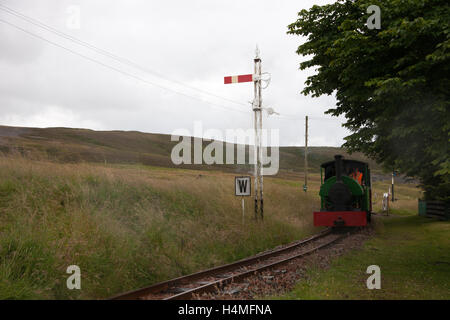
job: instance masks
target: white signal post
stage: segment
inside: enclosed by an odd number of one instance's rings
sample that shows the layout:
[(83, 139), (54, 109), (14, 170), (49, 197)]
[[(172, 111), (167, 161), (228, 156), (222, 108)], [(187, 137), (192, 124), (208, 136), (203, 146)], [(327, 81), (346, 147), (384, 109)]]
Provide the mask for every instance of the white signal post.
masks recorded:
[[(263, 196), (262, 151), (262, 115), (261, 78), (261, 60), (258, 47), (256, 47), (256, 52), (254, 60), (254, 74), (241, 75), (237, 76), (229, 76), (224, 78), (224, 83), (226, 84), (246, 82), (254, 81), (254, 99), (252, 103), (252, 107), (254, 112), (255, 145), (254, 150), (254, 157), (255, 161), (254, 168), (254, 185), (255, 219), (257, 219), (259, 215), (262, 220), (264, 215)], [(269, 112), (276, 113), (270, 107)], [(268, 84), (270, 79), (266, 80)]]
[(262, 220), (263, 218), (263, 188), (262, 165), (262, 143), (261, 139), (262, 125), (262, 114), (261, 79), (261, 60), (259, 54), (259, 50), (257, 46), (254, 61), (254, 72), (255, 76), (254, 83), (254, 95), (255, 97), (253, 103), (254, 118), (255, 140), (255, 172), (254, 171), (255, 179), (255, 219), (259, 218), (258, 217), (258, 212)]

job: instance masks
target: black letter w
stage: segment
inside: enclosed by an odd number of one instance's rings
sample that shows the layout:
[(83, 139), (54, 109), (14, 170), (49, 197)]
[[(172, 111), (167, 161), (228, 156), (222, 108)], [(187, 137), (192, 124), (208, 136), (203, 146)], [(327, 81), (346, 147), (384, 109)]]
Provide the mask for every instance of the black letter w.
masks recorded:
[(239, 185), (239, 188), (241, 193), (245, 193), (246, 192), (247, 184), (247, 180), (240, 180), (238, 181)]

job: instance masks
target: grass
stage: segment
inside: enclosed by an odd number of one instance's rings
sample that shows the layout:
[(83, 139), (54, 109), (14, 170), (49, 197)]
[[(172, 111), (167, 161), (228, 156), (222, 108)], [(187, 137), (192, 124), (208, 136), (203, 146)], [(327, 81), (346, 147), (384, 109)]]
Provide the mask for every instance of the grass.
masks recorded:
[[(306, 280), (301, 280), (291, 292), (276, 299), (450, 299), (450, 222), (439, 221), (418, 216), (410, 211), (408, 216), (404, 211), (404, 216), (398, 217), (388, 217), (376, 219), (376, 236), (364, 244), (362, 248), (335, 259), (327, 271), (313, 266), (308, 272)], [(381, 290), (367, 290), (366, 281), (369, 276), (366, 272), (368, 265), (378, 265), (381, 270)]]
[[(241, 200), (234, 196), (234, 175), (221, 172), (149, 167), (140, 165), (64, 164), (29, 160), (18, 157), (0, 157), (0, 299), (81, 299), (104, 298), (125, 291), (235, 260), (281, 244), (305, 237), (314, 232), (311, 213), (319, 204), (317, 196), (304, 194), (299, 184), (281, 183), (279, 178), (265, 179), (265, 219), (263, 223), (252, 221), (252, 203), (250, 197), (246, 201), (246, 217), (242, 224)], [(81, 268), (81, 290), (68, 290), (66, 268), (74, 264)]]
[[(389, 206), (390, 214), (401, 215), (407, 215), (416, 214), (418, 208), (418, 204), (417, 199), (421, 197), (421, 191), (413, 184), (395, 184), (395, 202), (390, 201)], [(378, 212), (382, 212), (382, 201), (383, 193), (388, 192), (390, 185), (391, 187), (390, 181), (378, 181), (373, 183), (372, 190), (373, 211)]]
[[(318, 231), (312, 227), (312, 213), (319, 205), (320, 174), (309, 173), (308, 193), (302, 192), (303, 176), (298, 171), (282, 170), (278, 176), (264, 178), (265, 218), (263, 223), (252, 220), (252, 201), (247, 197), (243, 224), (240, 198), (234, 196), (234, 173), (219, 171), (218, 166), (203, 171), (168, 167), (166, 136), (129, 132), (101, 132), (62, 128), (40, 129), (26, 129), (28, 136), (14, 136), (7, 127), (10, 136), (3, 140), (9, 142), (11, 147), (19, 145), (24, 157), (13, 155), (0, 157), (0, 299), (81, 299), (104, 298), (118, 293), (239, 259), (293, 240), (300, 239)], [(396, 188), (398, 200), (391, 206), (395, 214), (405, 214), (417, 206), (418, 190), (409, 184)], [(68, 290), (66, 286), (66, 267), (75, 264), (81, 268), (81, 290)], [(285, 164), (298, 160), (298, 148), (284, 148)], [(387, 190), (387, 181), (374, 183), (374, 192), (380, 195)], [(328, 156), (335, 152), (335, 148), (318, 148), (317, 158)], [(374, 198), (375, 210), (381, 206), (381, 196)], [(35, 148), (39, 149), (43, 156), (34, 155)], [(153, 150), (151, 154), (145, 154), (146, 150)]]

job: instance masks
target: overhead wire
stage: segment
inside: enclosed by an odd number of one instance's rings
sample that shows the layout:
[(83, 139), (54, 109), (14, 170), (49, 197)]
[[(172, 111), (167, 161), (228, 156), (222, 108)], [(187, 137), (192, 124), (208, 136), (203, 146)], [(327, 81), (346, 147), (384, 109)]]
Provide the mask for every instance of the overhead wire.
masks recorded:
[[(304, 119), (306, 115), (291, 115), (289, 114), (279, 113), (277, 117), (277, 119), (282, 120), (296, 121)], [(311, 120), (319, 120), (317, 121), (326, 120), (340, 122), (344, 121), (344, 119), (332, 118), (323, 117), (317, 116), (308, 116), (308, 119)]]
[(71, 41), (112, 59), (135, 68), (144, 72), (185, 87), (211, 96), (217, 98), (233, 103), (244, 106), (248, 106), (246, 104), (221, 96), (203, 89), (198, 88), (168, 77), (158, 72), (143, 66), (127, 58), (120, 56), (98, 47), (92, 44), (65, 33), (42, 22), (13, 9), (0, 3), (0, 10), (1, 10), (24, 20), (34, 25), (44, 29), (56, 35)]
[(197, 97), (193, 96), (187, 94), (158, 84), (147, 80), (143, 78), (128, 72), (112, 66), (90, 57), (75, 51), (62, 45), (52, 41), (18, 26), (12, 23), (2, 19), (0, 19), (0, 22), (4, 23), (21, 31), (41, 40), (51, 44), (55, 46), (65, 50), (73, 54), (110, 69), (121, 74), (142, 82), (148, 85), (154, 86), (163, 89), (192, 99), (197, 100), (214, 107), (224, 109), (230, 111), (241, 112), (239, 113), (249, 114), (250, 112), (227, 107), (222, 105), (203, 100)]
[[(65, 33), (42, 22), (17, 11), (0, 3), (0, 10), (22, 19), (34, 25), (44, 29), (60, 37), (64, 38), (112, 59), (121, 63), (150, 74), (170, 82), (176, 83), (187, 88), (206, 94), (210, 96), (243, 106), (247, 106), (246, 104), (227, 98), (218, 95), (199, 88), (194, 87), (177, 80), (171, 79), (158, 72), (149, 69), (127, 58), (122, 57)], [(18, 26), (10, 22), (0, 19), (0, 21), (30, 35), (67, 51), (90, 61), (137, 80), (145, 83), (189, 98), (194, 99), (218, 108), (249, 114), (250, 112), (242, 110), (231, 108), (204, 100), (199, 98), (161, 85), (147, 80), (131, 73), (112, 66), (90, 57), (45, 38)], [(303, 116), (283, 114), (278, 114), (278, 119), (283, 120), (290, 120), (294, 121), (305, 117)], [(310, 116), (309, 119), (314, 120), (328, 120), (341, 121), (335, 118), (315, 117)]]

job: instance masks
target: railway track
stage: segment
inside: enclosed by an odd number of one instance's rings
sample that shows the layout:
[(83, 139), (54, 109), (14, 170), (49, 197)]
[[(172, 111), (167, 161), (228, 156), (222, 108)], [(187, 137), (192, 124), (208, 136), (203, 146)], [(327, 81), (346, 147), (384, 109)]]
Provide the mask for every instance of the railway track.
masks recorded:
[(174, 279), (158, 283), (147, 287), (117, 295), (110, 299), (114, 300), (171, 300), (182, 299), (187, 300), (205, 293), (217, 292), (222, 287), (229, 284), (238, 282), (248, 277), (266, 270), (272, 269), (287, 263), (295, 259), (303, 257), (332, 244), (347, 236), (346, 234), (339, 234), (333, 233), (331, 229), (327, 229), (322, 232), (307, 239), (300, 241), (278, 248), (241, 260), (225, 265), (209, 269)]

